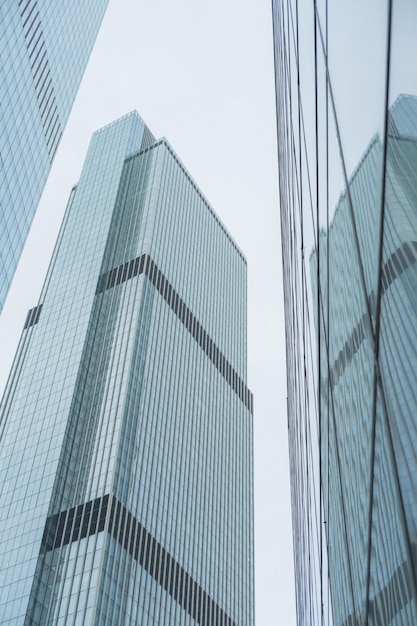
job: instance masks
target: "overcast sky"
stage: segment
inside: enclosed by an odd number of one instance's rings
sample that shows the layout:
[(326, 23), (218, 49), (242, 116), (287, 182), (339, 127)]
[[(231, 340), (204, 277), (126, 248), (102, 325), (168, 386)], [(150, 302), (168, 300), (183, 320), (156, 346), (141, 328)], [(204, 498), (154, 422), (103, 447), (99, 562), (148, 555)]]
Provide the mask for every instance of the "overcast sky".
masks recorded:
[(288, 465), (284, 341), (278, 196), (271, 12), (270, 0), (175, 0), (110, 0), (110, 4), (61, 144), (11, 290), (0, 320), (0, 389), (4, 387), (28, 309), (36, 305), (71, 187), (78, 179), (92, 132), (133, 109), (137, 109), (155, 136), (167, 138), (247, 257), (249, 281), (249, 385), (255, 396), (255, 544), (256, 626), (295, 625), (295, 617)]

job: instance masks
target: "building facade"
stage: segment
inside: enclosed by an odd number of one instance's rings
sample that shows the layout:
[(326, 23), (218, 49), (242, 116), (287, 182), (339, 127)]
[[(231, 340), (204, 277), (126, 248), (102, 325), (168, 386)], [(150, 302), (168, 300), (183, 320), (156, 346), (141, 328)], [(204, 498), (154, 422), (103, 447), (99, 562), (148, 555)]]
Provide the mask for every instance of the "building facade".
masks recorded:
[(0, 5), (0, 81), (1, 87), (0, 106), (1, 126), (0, 137), (0, 312), (3, 305), (50, 169), (50, 168), (109, 0), (94, 0), (90, 2), (68, 2), (52, 3), (46, 0), (8, 0)]
[(131, 113), (94, 134), (79, 182), (73, 190), (39, 304), (29, 312), (1, 406), (0, 472), (5, 486), (0, 507), (0, 571), (6, 582), (0, 601), (4, 625), (67, 624), (191, 624), (227, 626), (253, 624), (253, 507), (252, 396), (246, 385), (246, 261), (168, 143), (155, 140), (137, 113)]
[(416, 551), (417, 476), (417, 360), (417, 98), (400, 92), (417, 93), (417, 87), (407, 55), (414, 47), (410, 24), (417, 22), (416, 8), (396, 2), (370, 3), (360, 15), (354, 3), (318, 2), (314, 4), (290, 2), (273, 4), (281, 216), (286, 321), (288, 409), (297, 618), (299, 624), (376, 625), (410, 626), (417, 622)]

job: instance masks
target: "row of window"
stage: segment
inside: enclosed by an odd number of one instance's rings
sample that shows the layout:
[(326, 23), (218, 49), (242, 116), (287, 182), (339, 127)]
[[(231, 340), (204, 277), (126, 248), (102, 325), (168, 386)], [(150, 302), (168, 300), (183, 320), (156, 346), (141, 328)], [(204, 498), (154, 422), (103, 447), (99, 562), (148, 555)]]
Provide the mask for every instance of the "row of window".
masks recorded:
[(29, 310), (25, 321), (24, 328), (25, 329), (37, 323), (39, 320), (40, 315), (42, 307), (42, 304), (39, 305)]
[(20, 10), (25, 38), (38, 102), (40, 115), (44, 129), (45, 138), (49, 154), (52, 160), (62, 133), (61, 125), (56, 104), (54, 89), (50, 73), (42, 27), (36, 0), (30, 0), (23, 7), (20, 3)]
[(364, 314), (345, 343), (336, 360), (330, 369), (330, 384), (332, 389), (333, 389), (358, 350), (365, 338), (365, 329), (368, 323), (368, 318), (367, 314)]
[(119, 544), (138, 562), (197, 623), (203, 626), (235, 626), (234, 622), (216, 603), (209, 595), (180, 565), (167, 551), (120, 502), (113, 496), (109, 507), (109, 494), (77, 506), (48, 518), (46, 524), (41, 546), (42, 554), (104, 530), (106, 520), (108, 516), (108, 531)]
[(381, 296), (383, 295), (393, 281), (397, 278), (409, 267), (417, 262), (417, 242), (413, 241), (403, 243), (399, 248), (398, 247), (388, 260), (382, 267), (381, 283)]
[(253, 396), (244, 383), (213, 341), (156, 265), (146, 253), (103, 274), (99, 278), (96, 290), (97, 295), (140, 274), (144, 273), (187, 329), (248, 409), (253, 413)]
[(71, 543), (104, 530), (105, 520), (107, 515), (109, 495), (102, 497), (77, 506), (49, 517), (46, 522), (41, 545), (40, 553), (44, 554), (63, 545), (67, 545)]
[[(397, 278), (409, 267), (417, 262), (417, 242), (411, 241), (403, 244), (390, 256), (387, 262), (383, 265), (381, 273), (381, 297), (392, 283)], [(347, 366), (352, 360), (365, 338), (365, 332), (368, 322), (368, 315), (364, 314), (345, 343), (336, 360), (330, 369), (331, 383), (332, 390), (334, 388)], [(373, 292), (369, 297), (371, 307), (375, 307), (375, 296)]]
[[(405, 607), (409, 604), (413, 597), (414, 593), (414, 585), (408, 563), (404, 562), (395, 571), (385, 586), (378, 592), (374, 598), (369, 600), (369, 614), (374, 624), (387, 624), (392, 623)], [(357, 623), (356, 617), (352, 614), (344, 621), (342, 626), (352, 626)]]

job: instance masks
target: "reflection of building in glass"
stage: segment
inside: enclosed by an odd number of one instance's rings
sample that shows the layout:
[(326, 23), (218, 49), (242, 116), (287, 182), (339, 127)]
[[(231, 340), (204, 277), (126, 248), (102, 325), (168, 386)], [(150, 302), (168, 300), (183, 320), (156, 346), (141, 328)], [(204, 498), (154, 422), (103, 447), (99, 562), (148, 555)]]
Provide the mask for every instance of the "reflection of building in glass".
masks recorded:
[[(397, 100), (390, 112), (385, 175), (385, 209), (381, 266), (378, 259), (379, 225), (380, 184), (373, 184), (379, 177), (378, 165), (382, 159), (382, 145), (378, 136), (373, 140), (349, 182), (349, 187), (340, 200), (328, 232), (320, 233), (320, 255), (322, 263), (329, 256), (329, 273), (327, 279), (327, 266), (320, 268), (320, 291), (317, 290), (317, 249), (312, 256), (312, 290), (320, 299), (320, 370), (321, 464), (322, 492), (327, 534), (330, 583), (332, 592), (334, 624), (362, 624), (368, 610), (368, 624), (415, 624), (417, 619), (415, 578), (417, 545), (417, 250), (417, 99), (403, 96)], [(378, 347), (376, 340), (378, 318), (380, 326)]]
[(272, 1), (274, 37), (281, 225), (286, 336), (288, 415), (297, 618), (300, 625), (415, 625), (417, 621), (416, 578), (417, 502), (417, 98), (397, 95), (402, 92), (416, 93), (414, 66), (410, 61), (415, 40), (416, 3), (391, 2), (384, 6), (374, 0), (360, 8), (348, 0), (312, 3), (305, 0)]
[(1, 593), (0, 610), (4, 624), (199, 624), (205, 626), (253, 625), (252, 396), (246, 385), (246, 261), (165, 139), (156, 142), (136, 112), (130, 114), (94, 134), (78, 186), (73, 190), (39, 305), (29, 313), (2, 404), (0, 467), (3, 490), (0, 511), (0, 579), (7, 582)]
[(107, 5), (109, 0), (90, 0), (86, 2), (51, 2), (47, 0), (14, 0), (0, 3), (0, 82), (1, 86), (0, 113), (1, 122), (0, 147), (0, 312), (3, 305), (59, 142)]

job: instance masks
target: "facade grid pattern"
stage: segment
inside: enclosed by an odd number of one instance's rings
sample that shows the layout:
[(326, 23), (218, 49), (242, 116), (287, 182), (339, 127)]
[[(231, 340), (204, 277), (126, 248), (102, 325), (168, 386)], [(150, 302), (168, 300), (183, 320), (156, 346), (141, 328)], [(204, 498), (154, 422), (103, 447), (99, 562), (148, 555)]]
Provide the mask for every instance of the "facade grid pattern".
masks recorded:
[[(416, 566), (417, 454), (416, 400), (417, 310), (417, 177), (417, 97), (417, 86), (411, 81), (411, 66), (405, 61), (414, 45), (407, 24), (417, 20), (416, 8), (391, 0), (365, 10), (360, 16), (352, 3), (320, 0), (315, 3), (272, 0), (273, 13), (280, 199), (285, 312), (289, 434), (297, 619), (299, 624), (351, 626), (374, 624), (409, 626), (417, 622)], [(368, 70), (375, 78), (371, 86), (367, 84)], [(366, 53), (373, 48), (373, 62)]]
[[(1, 466), (8, 488), (1, 518), (0, 565), (8, 581), (1, 608), (8, 624), (132, 624), (150, 622), (156, 624), (253, 625), (253, 488), (252, 397), (246, 386), (246, 262), (165, 140), (156, 143), (138, 115), (134, 112), (96, 133), (93, 137), (79, 183), (72, 192), (65, 219), (38, 307), (30, 311), (2, 404)], [(229, 365), (220, 370), (197, 337), (209, 339)], [(23, 516), (31, 525), (30, 539), (17, 530)], [(13, 476), (22, 476), (22, 495), (15, 486)], [(171, 304), (177, 295), (180, 309)]]
[(80, 0), (72, 2), (52, 3), (47, 0), (13, 0), (0, 3), (0, 83), (2, 87), (0, 99), (0, 113), (2, 121), (0, 136), (0, 310), (1, 311), (31, 224), (57, 148), (106, 9), (109, 0), (93, 0), (87, 3)]

